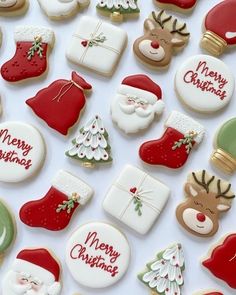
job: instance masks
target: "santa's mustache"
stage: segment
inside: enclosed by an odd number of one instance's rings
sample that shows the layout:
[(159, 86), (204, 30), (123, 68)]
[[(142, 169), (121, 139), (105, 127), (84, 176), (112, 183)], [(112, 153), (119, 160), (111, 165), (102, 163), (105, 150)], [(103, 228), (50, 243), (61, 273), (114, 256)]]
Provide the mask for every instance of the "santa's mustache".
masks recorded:
[(127, 114), (131, 114), (135, 113), (140, 117), (147, 117), (153, 112), (149, 109), (144, 109), (136, 104), (128, 105), (121, 102), (119, 104), (122, 111)]

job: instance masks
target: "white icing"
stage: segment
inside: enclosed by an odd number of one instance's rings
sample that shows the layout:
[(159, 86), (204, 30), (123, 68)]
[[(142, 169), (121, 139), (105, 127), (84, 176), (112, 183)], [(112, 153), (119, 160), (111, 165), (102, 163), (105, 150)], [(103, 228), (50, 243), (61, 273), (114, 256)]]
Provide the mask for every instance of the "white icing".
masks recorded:
[(17, 0), (0, 0), (0, 7), (1, 7), (5, 8), (14, 6), (17, 2)]
[(139, 49), (142, 54), (147, 58), (154, 61), (160, 61), (164, 59), (165, 55), (165, 51), (162, 46), (156, 49), (151, 46), (152, 41), (150, 40), (142, 40), (139, 44)]
[(93, 194), (93, 189), (83, 181), (77, 177), (65, 171), (61, 170), (60, 170), (54, 178), (52, 182), (52, 186), (63, 193), (70, 199), (75, 192), (79, 197), (79, 204), (84, 205), (90, 200)]
[[(197, 55), (188, 59), (180, 65), (177, 71), (175, 79), (175, 87), (179, 97), (187, 106), (196, 111), (203, 112), (215, 112), (225, 107), (231, 100), (234, 90), (234, 77), (228, 66), (220, 60), (214, 57), (207, 55)], [(202, 88), (192, 83), (198, 83), (198, 78), (203, 83)]]
[(198, 144), (202, 141), (205, 134), (205, 128), (199, 123), (193, 119), (188, 116), (176, 111), (172, 111), (170, 115), (165, 124), (166, 127), (170, 127), (175, 129), (184, 135), (188, 134), (192, 131), (197, 133), (197, 135), (198, 136), (194, 137), (194, 141)]
[[(122, 53), (127, 41), (127, 34), (124, 30), (105, 22), (99, 21), (98, 19), (86, 16), (83, 16), (79, 21), (77, 28), (69, 44), (66, 52), (66, 56), (71, 62), (85, 67), (95, 71), (105, 76), (109, 76), (113, 73)], [(91, 40), (92, 35), (94, 37), (100, 35), (98, 34), (103, 33), (103, 36), (107, 39), (102, 43), (98, 43), (97, 46), (85, 47), (80, 43), (85, 40)]]
[[(114, 284), (124, 275), (128, 267), (130, 258), (130, 248), (126, 238), (119, 230), (108, 224), (100, 222), (91, 222), (93, 223), (88, 223), (78, 228), (69, 239), (66, 246), (66, 263), (71, 274), (77, 282), (87, 287), (96, 288), (103, 288)], [(116, 267), (118, 267), (118, 273), (114, 273), (113, 277), (110, 272), (104, 270), (100, 267), (90, 267), (90, 264), (86, 264), (82, 259), (72, 259), (79, 256), (81, 247), (85, 247), (84, 257), (88, 253), (89, 258), (101, 255), (103, 259), (100, 263), (105, 263), (109, 268), (111, 272)], [(104, 244), (113, 249), (112, 253), (109, 251), (111, 255), (105, 253), (104, 248)], [(98, 247), (103, 243), (103, 251)], [(86, 239), (88, 243), (85, 243)]]
[(227, 37), (225, 38), (232, 39), (230, 38), (235, 38), (236, 36), (236, 32), (226, 32), (225, 36)]
[(137, 5), (135, 0), (100, 0), (98, 5), (101, 7), (105, 7), (109, 9), (116, 8), (116, 9), (120, 9), (121, 7), (125, 9), (131, 8), (132, 9), (137, 9)]
[[(0, 181), (7, 182), (19, 182), (24, 180), (28, 178), (34, 174), (42, 166), (45, 156), (45, 144), (41, 134), (40, 135), (39, 131), (32, 126), (25, 123), (11, 121), (13, 122), (5, 122), (0, 124), (0, 148), (1, 152), (0, 167)], [(20, 140), (20, 146), (16, 145), (14, 139)], [(7, 153), (11, 153), (11, 155), (8, 154), (8, 159), (6, 162)], [(18, 164), (19, 161), (22, 165)]]
[(2, 232), (2, 233), (0, 237), (0, 247), (2, 245), (5, 240), (7, 232), (5, 225)]
[(14, 32), (15, 41), (18, 42), (33, 42), (35, 39), (35, 37), (41, 37), (43, 43), (46, 43), (52, 47), (54, 44), (54, 38), (55, 40), (54, 32), (50, 29), (45, 27), (41, 27), (33, 26), (21, 25), (23, 26), (17, 26)]
[[(103, 202), (103, 206), (104, 210), (136, 231), (141, 234), (146, 234), (150, 229), (164, 208), (168, 200), (170, 193), (170, 189), (164, 184), (148, 175), (143, 171), (133, 166), (127, 165), (123, 170), (108, 192)], [(142, 205), (141, 211), (143, 215), (139, 216), (135, 210), (134, 197), (130, 191), (133, 188), (137, 188), (136, 195), (141, 199)]]
[(192, 230), (200, 234), (204, 234), (206, 235), (210, 233), (212, 231), (213, 227), (213, 223), (211, 219), (207, 216), (205, 214), (205, 221), (202, 222), (197, 219), (197, 214), (200, 213), (202, 214), (203, 213), (192, 208), (188, 208), (184, 210), (183, 215), (183, 219), (185, 224)]

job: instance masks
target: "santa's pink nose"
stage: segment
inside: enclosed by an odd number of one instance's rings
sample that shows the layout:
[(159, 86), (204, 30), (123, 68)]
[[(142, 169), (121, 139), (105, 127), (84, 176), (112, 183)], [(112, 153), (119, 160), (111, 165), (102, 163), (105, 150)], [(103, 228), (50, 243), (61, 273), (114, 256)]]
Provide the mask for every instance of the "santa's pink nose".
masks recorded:
[(197, 216), (197, 220), (200, 222), (204, 222), (206, 219), (205, 215), (202, 213), (198, 213)]
[(155, 49), (158, 49), (160, 46), (158, 42), (156, 41), (152, 41), (151, 43), (151, 47)]

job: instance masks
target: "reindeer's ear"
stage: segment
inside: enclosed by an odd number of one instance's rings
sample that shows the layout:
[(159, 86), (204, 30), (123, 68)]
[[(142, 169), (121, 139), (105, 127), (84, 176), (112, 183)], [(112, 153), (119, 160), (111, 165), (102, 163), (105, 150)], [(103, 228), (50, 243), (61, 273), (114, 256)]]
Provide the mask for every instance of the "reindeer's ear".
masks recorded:
[(184, 45), (185, 43), (185, 41), (177, 38), (175, 37), (173, 37), (171, 41), (172, 45), (175, 47), (180, 47)]
[(186, 183), (185, 186), (185, 191), (187, 195), (191, 197), (195, 197), (199, 194), (200, 190), (199, 187), (191, 183)]
[(227, 211), (232, 207), (228, 204), (218, 204), (217, 207), (218, 211), (223, 212)]
[(144, 28), (146, 31), (150, 31), (155, 29), (156, 27), (155, 21), (151, 19), (146, 19), (144, 23)]

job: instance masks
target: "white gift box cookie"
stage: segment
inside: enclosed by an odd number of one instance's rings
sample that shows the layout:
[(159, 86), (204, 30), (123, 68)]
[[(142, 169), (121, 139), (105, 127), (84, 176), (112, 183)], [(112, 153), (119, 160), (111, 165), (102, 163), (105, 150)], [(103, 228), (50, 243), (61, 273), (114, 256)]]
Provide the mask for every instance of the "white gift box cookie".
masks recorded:
[(127, 165), (108, 192), (104, 200), (103, 205), (104, 210), (134, 230), (141, 234), (146, 234), (150, 229), (157, 218), (163, 209), (167, 202), (170, 194), (170, 189), (165, 185), (147, 174), (143, 171), (133, 166)]
[(85, 16), (80, 19), (76, 30), (72, 37), (71, 41), (68, 46), (66, 56), (71, 62), (87, 68), (105, 76), (110, 76), (112, 75), (119, 60), (126, 45), (127, 41), (127, 33), (123, 30), (112, 25), (95, 18)]

